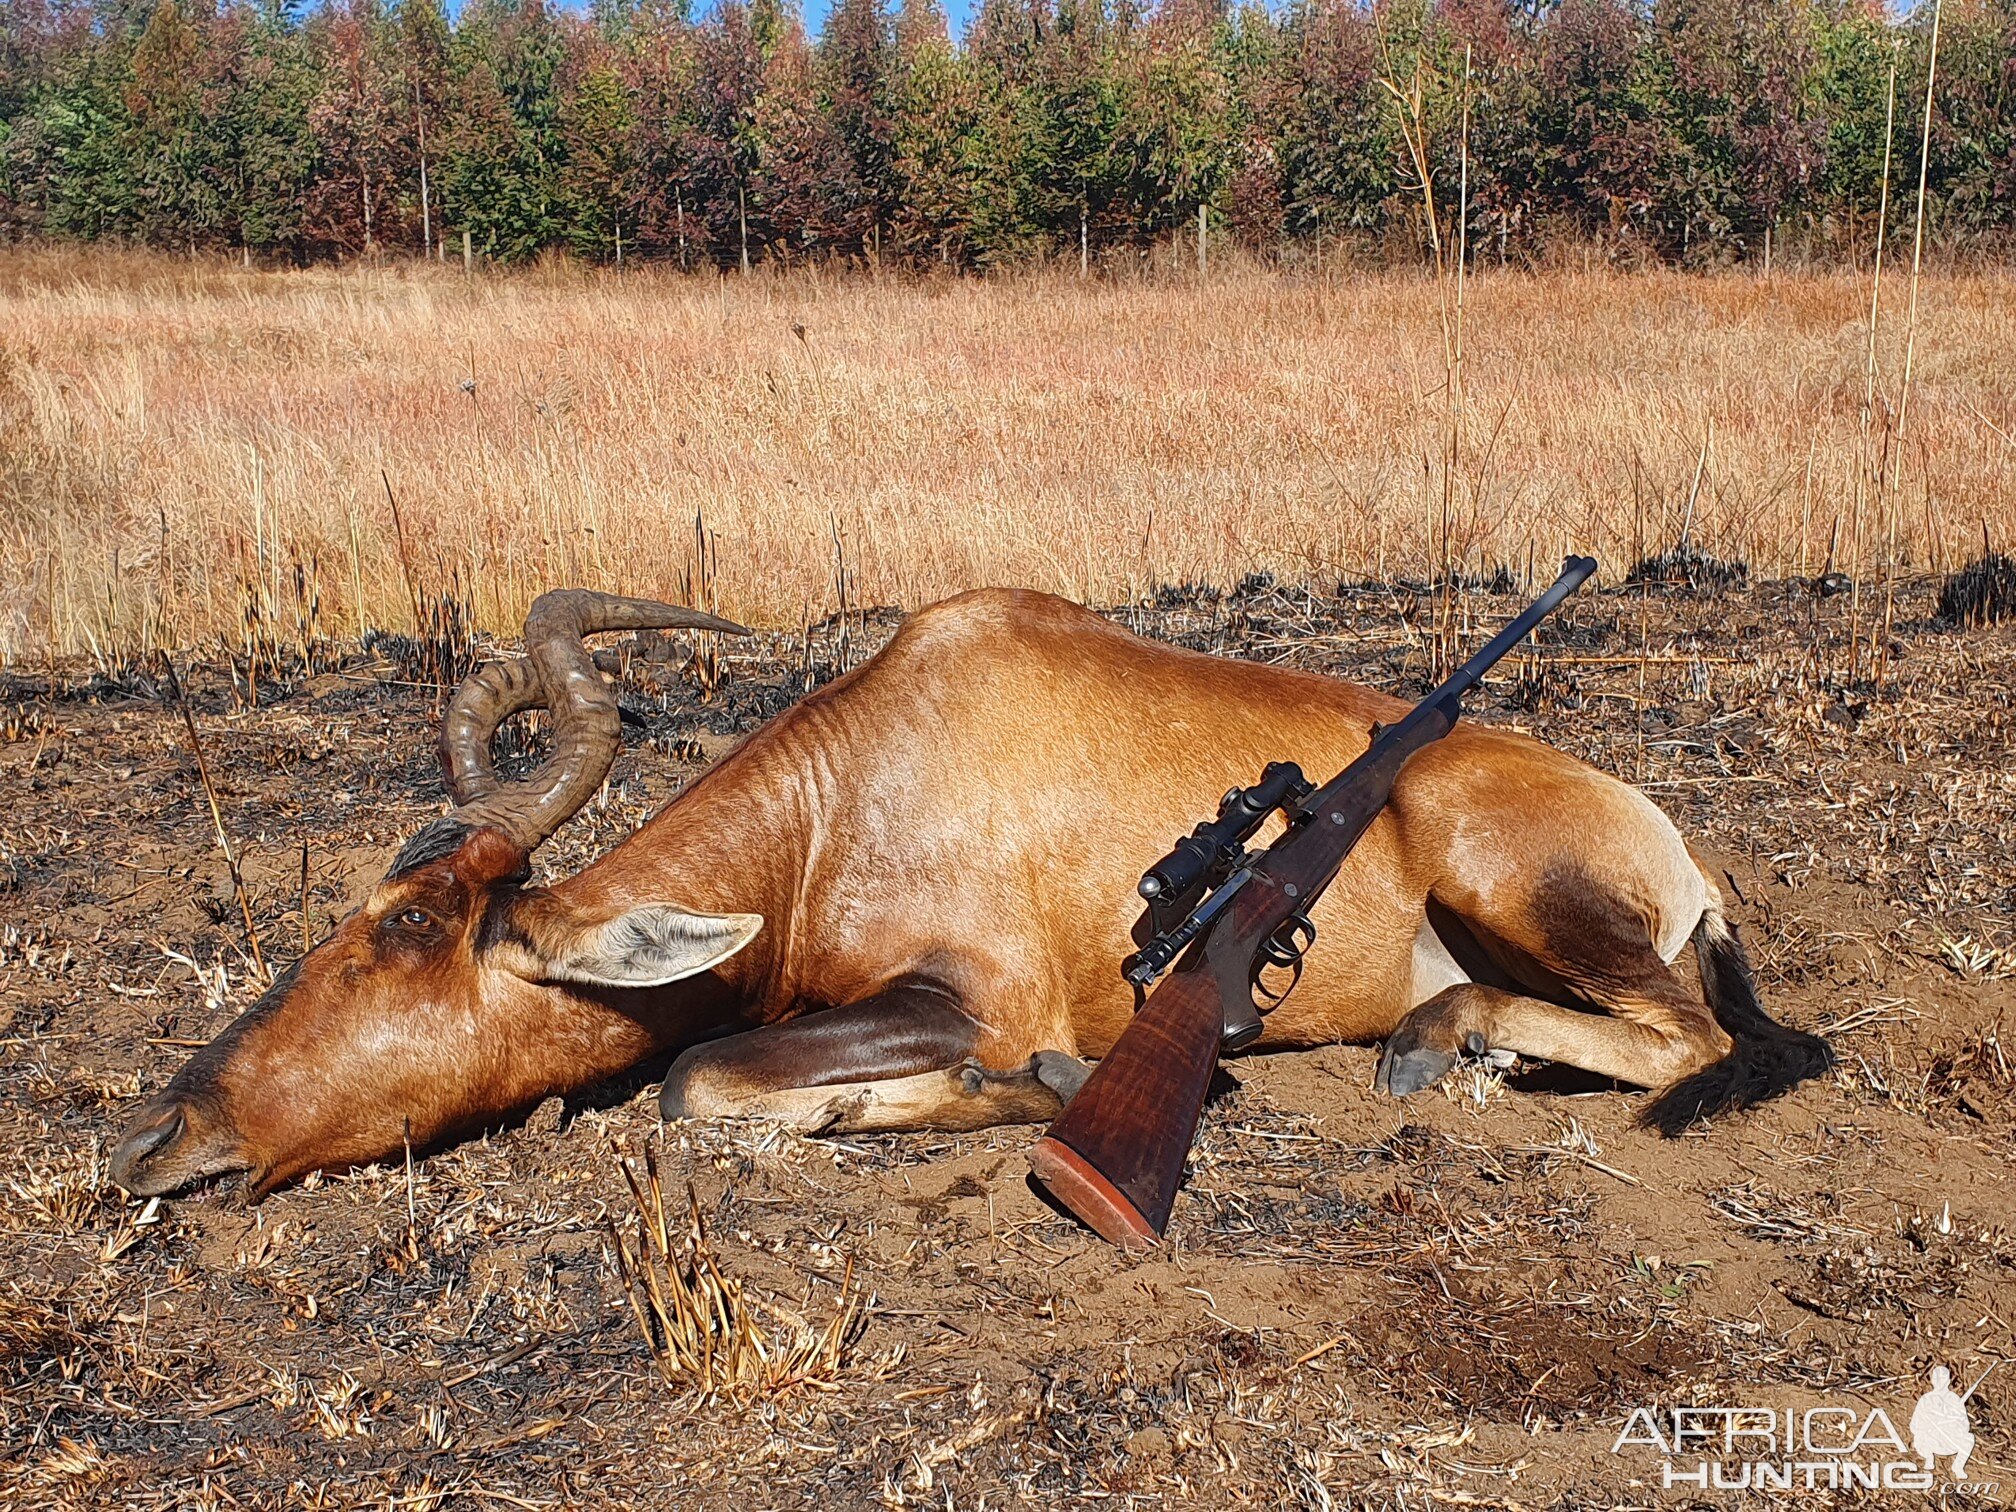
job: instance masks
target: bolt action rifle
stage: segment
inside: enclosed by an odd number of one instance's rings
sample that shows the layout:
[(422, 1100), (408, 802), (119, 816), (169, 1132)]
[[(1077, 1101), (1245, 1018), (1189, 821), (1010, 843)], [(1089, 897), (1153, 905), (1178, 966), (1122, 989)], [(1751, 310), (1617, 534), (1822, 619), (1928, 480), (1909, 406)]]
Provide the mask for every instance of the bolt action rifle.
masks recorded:
[[(1218, 812), (1142, 875), (1138, 890), (1147, 903), (1148, 940), (1122, 964), (1123, 976), (1139, 990), (1163, 978), (1029, 1157), (1034, 1174), (1060, 1203), (1105, 1239), (1131, 1251), (1152, 1247), (1163, 1234), (1220, 1054), (1253, 1043), (1263, 1029), (1256, 991), (1276, 1005), (1300, 976), (1302, 958), (1317, 936), (1309, 912), (1386, 803), (1402, 766), (1418, 750), (1447, 734), (1460, 716), (1460, 699), (1595, 571), (1593, 558), (1569, 557), (1554, 585), (1398, 723), (1374, 728), (1370, 749), (1319, 789), (1292, 763), (1272, 762), (1254, 786), (1228, 792)], [(1287, 825), (1266, 849), (1249, 853), (1245, 844), (1278, 809)], [(1282, 992), (1271, 992), (1262, 978), (1270, 967), (1291, 973)]]

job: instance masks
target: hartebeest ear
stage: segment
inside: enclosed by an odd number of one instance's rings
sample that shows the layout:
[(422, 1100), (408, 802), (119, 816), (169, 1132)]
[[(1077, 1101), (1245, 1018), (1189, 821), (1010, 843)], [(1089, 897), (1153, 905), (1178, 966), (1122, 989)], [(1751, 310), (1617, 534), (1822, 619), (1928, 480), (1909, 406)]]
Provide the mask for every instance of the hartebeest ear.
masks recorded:
[(702, 914), (663, 904), (649, 904), (628, 910), (602, 922), (583, 925), (571, 931), (546, 931), (546, 948), (536, 952), (536, 970), (524, 973), (544, 979), (623, 988), (657, 987), (702, 973), (733, 956), (755, 938), (765, 922), (761, 914)]

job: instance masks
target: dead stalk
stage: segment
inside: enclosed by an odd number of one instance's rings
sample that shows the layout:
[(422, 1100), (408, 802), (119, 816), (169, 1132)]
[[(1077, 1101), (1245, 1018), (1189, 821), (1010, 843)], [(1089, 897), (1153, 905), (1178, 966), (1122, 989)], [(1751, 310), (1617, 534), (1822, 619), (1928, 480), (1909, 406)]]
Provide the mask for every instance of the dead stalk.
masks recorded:
[(1879, 369), (1880, 292), (1887, 231), (1887, 213), (1893, 155), (1898, 44), (1893, 42), (1886, 92), (1886, 124), (1867, 323), (1864, 394), (1860, 415), (1860, 464), (1853, 478), (1851, 536), (1856, 552), (1850, 594), (1848, 682), (1852, 685), (1856, 677), (1860, 645), (1859, 612), (1862, 571), (1859, 550), (1865, 481), (1880, 491), (1883, 468), (1873, 447), (1872, 436)]
[(747, 1284), (725, 1270), (712, 1244), (690, 1182), (684, 1231), (673, 1234), (655, 1152), (646, 1146), (642, 1180), (632, 1162), (618, 1154), (618, 1165), (635, 1207), (635, 1223), (625, 1225), (610, 1217), (609, 1232), (619, 1277), (628, 1305), (664, 1382), (693, 1389), (702, 1400), (727, 1399), (743, 1405), (799, 1389), (834, 1390), (865, 1322), (867, 1301), (855, 1285), (853, 1259), (846, 1261), (833, 1314), (821, 1325), (787, 1309), (757, 1301)]
[(1435, 273), (1444, 371), (1442, 448), (1439, 487), (1430, 504), (1428, 532), (1437, 563), (1429, 646), (1430, 680), (1440, 679), (1456, 662), (1458, 636), (1455, 622), (1453, 525), (1465, 422), (1464, 323), (1466, 285), (1469, 160), (1468, 145), (1472, 67), (1472, 50), (1466, 46), (1461, 94), (1459, 141), (1459, 198), (1453, 272), (1446, 263), (1434, 187), (1426, 113), (1425, 61), (1418, 53), (1406, 90), (1384, 75), (1378, 80), (1396, 105), (1402, 139), (1422, 194), (1424, 219)]
[(381, 480), (393, 519), (396, 548), (410, 600), (416, 635), (424, 635), (427, 628), (422, 608), (420, 592), (403, 525), (403, 518), (387, 471), (381, 467)]
[(207, 800), (217, 841), (224, 857), (256, 972), (262, 984), (269, 980), (239, 859), (228, 833), (195, 720), (169, 653), (163, 650), (160, 655), (169, 692), (180, 714), (197, 767), (200, 783)]
[(402, 1128), (402, 1143), (404, 1162), (405, 1197), (408, 1222), (407, 1247), (409, 1257), (417, 1259), (419, 1252), (415, 1177), (411, 1137), (411, 1121), (406, 1119)]
[(849, 624), (851, 589), (853, 574), (847, 561), (844, 539), (838, 521), (838, 513), (829, 509), (828, 520), (832, 551), (832, 583), (837, 606), (838, 631), (835, 660), (835, 674), (843, 674), (850, 670), (852, 662), (851, 634)]
[[(1893, 622), (1898, 523), (1901, 507), (1901, 475), (1913, 374), (1922, 265), (1931, 128), (1943, 5), (1935, 0), (1921, 130), (1920, 159), (1915, 210), (1913, 256), (1907, 310), (1904, 358), (1896, 413), (1889, 485), (1888, 529), (1886, 542), (1884, 614), (1880, 642), (1873, 655), (1879, 678), (1887, 674), (1890, 636)], [(1928, 550), (1933, 545), (1928, 531)]]
[(1442, 650), (1442, 666), (1437, 673), (1452, 670), (1459, 656), (1453, 626), (1452, 538), (1456, 483), (1460, 463), (1466, 416), (1464, 329), (1466, 280), (1469, 160), (1468, 150), (1472, 58), (1471, 49), (1465, 46), (1459, 137), (1459, 189), (1451, 360), (1448, 373), (1447, 427), (1441, 493), (1441, 547), (1445, 626), (1449, 641)]
[[(714, 532), (707, 528), (703, 510), (697, 508), (694, 515), (692, 556), (680, 578), (682, 600), (710, 612), (718, 614), (718, 543)], [(723, 682), (717, 633), (697, 630), (690, 666), (693, 679), (704, 700), (711, 701)]]

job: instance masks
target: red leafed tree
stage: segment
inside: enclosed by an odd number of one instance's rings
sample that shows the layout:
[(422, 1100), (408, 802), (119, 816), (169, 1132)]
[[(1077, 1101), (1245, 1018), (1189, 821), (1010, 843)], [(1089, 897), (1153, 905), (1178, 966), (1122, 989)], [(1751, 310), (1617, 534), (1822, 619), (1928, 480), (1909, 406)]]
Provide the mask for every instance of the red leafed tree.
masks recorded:
[(833, 134), (833, 161), (823, 192), (828, 218), (841, 245), (868, 255), (876, 254), (901, 202), (896, 172), (898, 89), (895, 25), (881, 0), (840, 0), (824, 28), (818, 51), (818, 109)]
[(694, 29), (682, 7), (661, 6), (636, 17), (627, 36), (621, 69), (634, 114), (633, 146), (637, 161), (636, 240), (642, 253), (674, 259), (683, 269), (709, 257), (708, 220), (697, 212), (692, 153), (695, 142), (699, 67)]
[(416, 137), (407, 76), (400, 64), (394, 28), (377, 0), (342, 0), (339, 5), (316, 16), (310, 38), (322, 58), (323, 86), (309, 112), (321, 167), (304, 209), (303, 232), (311, 243), (338, 254), (353, 255), (417, 240), (407, 223), (408, 185), (417, 186)]

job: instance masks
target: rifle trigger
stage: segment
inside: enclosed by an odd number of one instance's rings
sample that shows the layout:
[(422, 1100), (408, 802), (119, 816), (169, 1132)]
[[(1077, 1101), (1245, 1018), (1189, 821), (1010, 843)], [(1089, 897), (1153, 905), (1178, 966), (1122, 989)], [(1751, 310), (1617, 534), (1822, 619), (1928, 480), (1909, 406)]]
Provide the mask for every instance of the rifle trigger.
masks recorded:
[(1260, 945), (1259, 952), (1268, 965), (1286, 969), (1298, 969), (1306, 952), (1316, 940), (1317, 932), (1313, 922), (1305, 916), (1296, 915), (1289, 918)]
[[(1297, 916), (1290, 919), (1259, 945), (1250, 986), (1255, 996), (1266, 1000), (1258, 1008), (1262, 1014), (1272, 1012), (1280, 1006), (1299, 983), (1304, 967), (1304, 956), (1316, 937), (1315, 926), (1305, 917)], [(1277, 991), (1265, 980), (1269, 968), (1288, 971), (1290, 980)]]

